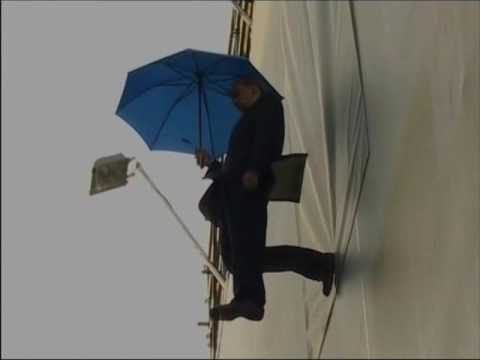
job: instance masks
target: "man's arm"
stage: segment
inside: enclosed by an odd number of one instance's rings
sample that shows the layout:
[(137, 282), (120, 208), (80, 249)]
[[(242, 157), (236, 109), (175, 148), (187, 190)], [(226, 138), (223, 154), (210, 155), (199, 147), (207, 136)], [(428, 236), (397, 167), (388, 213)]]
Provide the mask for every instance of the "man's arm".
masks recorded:
[(202, 148), (198, 148), (200, 149), (196, 149), (195, 154), (196, 159), (197, 163), (198, 166), (203, 169), (203, 167), (208, 166), (211, 162), (211, 157), (209, 153), (204, 149)]

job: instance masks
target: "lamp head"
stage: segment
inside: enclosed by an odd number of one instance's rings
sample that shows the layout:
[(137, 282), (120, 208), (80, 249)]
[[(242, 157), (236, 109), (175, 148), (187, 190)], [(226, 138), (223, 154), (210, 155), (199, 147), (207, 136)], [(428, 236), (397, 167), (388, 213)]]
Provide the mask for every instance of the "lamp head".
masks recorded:
[(92, 171), (91, 185), (90, 190), (90, 195), (94, 195), (98, 193), (121, 187), (127, 184), (127, 176), (128, 164), (134, 158), (126, 158), (122, 153), (100, 158), (95, 161)]

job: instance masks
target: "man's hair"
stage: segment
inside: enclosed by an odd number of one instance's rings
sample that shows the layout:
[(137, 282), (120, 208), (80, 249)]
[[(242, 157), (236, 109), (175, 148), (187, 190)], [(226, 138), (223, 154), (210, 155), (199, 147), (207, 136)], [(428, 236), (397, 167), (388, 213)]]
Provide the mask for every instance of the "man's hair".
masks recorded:
[(234, 86), (234, 87), (238, 85), (249, 87), (257, 87), (263, 95), (266, 91), (264, 83), (258, 79), (254, 77), (242, 77), (235, 81)]

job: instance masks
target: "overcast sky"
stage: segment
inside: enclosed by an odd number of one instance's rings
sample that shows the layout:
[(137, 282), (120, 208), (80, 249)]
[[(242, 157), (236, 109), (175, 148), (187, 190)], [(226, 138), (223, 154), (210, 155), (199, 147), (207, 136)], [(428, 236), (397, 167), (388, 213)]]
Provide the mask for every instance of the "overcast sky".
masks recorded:
[(193, 156), (149, 150), (137, 133), (118, 117), (115, 112), (128, 71), (172, 53), (188, 48), (219, 52), (227, 51), (231, 13), (231, 2), (122, 2), (2, 1), (2, 347), (2, 357), (17, 358), (120, 357), (208, 357), (207, 328), (197, 326), (197, 321), (208, 321), (207, 289), (200, 256), (173, 216), (140, 175), (131, 179), (128, 186), (91, 197), (89, 191), (92, 165), (97, 158), (118, 153), (137, 158), (206, 249), (208, 244), (209, 226), (197, 209), (198, 200), (209, 183), (201, 178), (204, 172), (197, 167)]

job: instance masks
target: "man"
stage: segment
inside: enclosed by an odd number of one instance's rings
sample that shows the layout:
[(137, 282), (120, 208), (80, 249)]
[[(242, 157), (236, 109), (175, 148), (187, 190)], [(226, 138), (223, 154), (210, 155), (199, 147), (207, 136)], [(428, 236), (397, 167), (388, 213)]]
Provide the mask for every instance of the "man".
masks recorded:
[[(243, 115), (232, 131), (226, 160), (215, 180), (220, 182), (222, 191), (221, 248), (223, 262), (233, 275), (234, 299), (228, 304), (215, 307), (210, 312), (211, 319), (220, 320), (232, 320), (240, 316), (257, 322), (264, 317), (265, 291), (262, 272), (294, 271), (310, 279), (323, 282), (323, 293), (328, 296), (332, 287), (335, 258), (333, 253), (322, 253), (314, 250), (292, 246), (282, 246), (266, 247), (266, 237), (268, 194), (274, 181), (271, 163), (281, 157), (284, 139), (284, 124), (283, 107), (280, 100), (269, 94), (264, 93), (261, 83), (251, 78), (243, 78), (236, 82), (232, 91), (233, 102)], [(202, 168), (209, 164), (209, 172), (213, 167), (218, 168), (218, 161), (211, 161), (209, 154), (204, 149), (198, 149), (196, 153), (197, 164)]]

